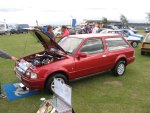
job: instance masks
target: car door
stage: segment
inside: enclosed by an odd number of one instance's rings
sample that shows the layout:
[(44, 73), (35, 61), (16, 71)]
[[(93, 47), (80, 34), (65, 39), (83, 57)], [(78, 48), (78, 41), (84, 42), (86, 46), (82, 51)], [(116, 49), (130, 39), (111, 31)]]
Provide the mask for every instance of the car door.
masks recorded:
[(81, 47), (77, 54), (81, 53), (85, 53), (87, 55), (83, 57), (78, 57), (78, 55), (75, 59), (75, 65), (76, 75), (79, 77), (85, 76), (91, 74), (97, 73), (98, 72), (103, 71), (104, 60), (103, 60), (105, 56), (104, 53), (104, 47), (101, 39), (99, 38), (93, 38), (95, 39), (90, 39), (86, 40), (86, 41)]

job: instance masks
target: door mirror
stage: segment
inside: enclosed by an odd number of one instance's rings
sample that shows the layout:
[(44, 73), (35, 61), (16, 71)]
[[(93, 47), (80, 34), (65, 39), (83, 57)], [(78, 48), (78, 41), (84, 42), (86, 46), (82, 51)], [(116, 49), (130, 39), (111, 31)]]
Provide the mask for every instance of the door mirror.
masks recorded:
[(82, 52), (78, 53), (78, 56), (76, 57), (80, 58), (84, 58), (88, 56), (86, 55), (88, 54)]

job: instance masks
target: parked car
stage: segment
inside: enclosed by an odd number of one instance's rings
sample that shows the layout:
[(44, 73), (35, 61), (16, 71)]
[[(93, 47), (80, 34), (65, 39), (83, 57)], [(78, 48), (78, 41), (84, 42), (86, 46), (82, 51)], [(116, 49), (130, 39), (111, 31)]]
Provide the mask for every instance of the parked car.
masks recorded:
[(146, 33), (149, 33), (150, 32), (150, 28), (148, 27), (144, 29)]
[(129, 36), (133, 36), (141, 39), (141, 41), (144, 37), (144, 36), (139, 34), (135, 34), (132, 30), (126, 29), (120, 29), (123, 31)]
[(26, 33), (28, 32), (27, 28), (28, 30), (29, 26), (28, 24), (16, 24), (16, 26), (15, 24), (11, 30), (11, 33), (13, 34), (17, 33), (15, 34)]
[(10, 33), (13, 34), (17, 33), (17, 29), (16, 25), (10, 25)]
[(150, 53), (150, 33), (148, 33), (144, 39), (142, 43), (141, 51), (141, 55), (144, 55), (146, 53)]
[(0, 35), (4, 34), (8, 35), (9, 34), (10, 36), (10, 31), (7, 24), (4, 22), (0, 22)]
[(125, 39), (129, 42), (131, 43), (129, 44), (131, 44), (133, 48), (135, 48), (139, 45), (137, 44), (141, 42), (141, 39), (133, 36), (128, 36), (124, 31), (120, 30), (117, 30), (107, 29), (100, 32), (102, 34), (110, 33), (114, 33), (123, 35)]
[(129, 29), (135, 33), (137, 33), (137, 30), (133, 27), (129, 27)]
[(108, 70), (112, 70), (115, 76), (122, 76), (125, 72), (126, 66), (134, 61), (135, 57), (134, 56), (134, 50), (131, 46), (121, 35), (117, 34), (87, 34), (71, 35), (62, 39), (58, 44), (50, 38), (43, 32), (39, 30), (32, 30), (31, 32), (35, 38), (39, 39), (39, 40), (45, 49), (41, 52), (32, 54), (21, 58), (16, 62), (15, 71), (17, 76), (23, 84), (29, 88), (34, 89), (38, 89), (40, 90), (45, 88), (48, 92), (52, 93), (54, 89), (54, 78), (56, 78), (63, 83), (67, 83), (71, 80), (73, 80), (79, 78), (86, 77), (94, 74), (103, 72)]

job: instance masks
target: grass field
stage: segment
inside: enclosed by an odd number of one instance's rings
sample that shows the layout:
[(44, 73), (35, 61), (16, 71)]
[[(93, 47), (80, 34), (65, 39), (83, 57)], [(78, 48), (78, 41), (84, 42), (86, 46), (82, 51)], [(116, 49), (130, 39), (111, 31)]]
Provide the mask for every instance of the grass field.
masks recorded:
[[(150, 60), (150, 56), (140, 56), (140, 45), (136, 50), (136, 58), (135, 62), (127, 67), (125, 75), (121, 77), (114, 77), (111, 72), (107, 72), (102, 74), (87, 78), (72, 82), (70, 85), (73, 89), (72, 100), (73, 106), (76, 113), (150, 113)], [(19, 57), (42, 50), (43, 48), (40, 43), (29, 34), (21, 34), (23, 35), (0, 36), (0, 49), (4, 50), (13, 55)], [(44, 91), (41, 91), (40, 94), (17, 100), (13, 101), (9, 101), (6, 99), (0, 99), (0, 113), (36, 113), (39, 107), (40, 103), (40, 98), (44, 96), (47, 100), (53, 96), (48, 94)], [(3, 84), (18, 82), (18, 80), (13, 71), (14, 63), (13, 61), (5, 60), (0, 59), (0, 82)]]

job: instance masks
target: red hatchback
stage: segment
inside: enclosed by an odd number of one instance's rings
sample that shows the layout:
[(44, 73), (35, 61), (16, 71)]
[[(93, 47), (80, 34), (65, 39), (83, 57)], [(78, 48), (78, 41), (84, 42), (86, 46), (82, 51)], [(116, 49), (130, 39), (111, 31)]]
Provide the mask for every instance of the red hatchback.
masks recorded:
[(83, 77), (88, 76), (105, 71), (109, 70), (113, 70), (114, 75), (118, 76), (122, 76), (124, 74), (126, 66), (134, 61), (135, 57), (134, 56), (134, 50), (130, 45), (121, 35), (115, 34), (89, 34), (75, 35), (71, 35), (62, 39), (58, 44), (47, 36), (46, 34), (39, 30), (33, 30), (30, 32), (34, 35), (33, 36), (37, 38), (43, 45), (45, 49), (44, 51), (37, 53), (24, 57), (17, 61), (15, 69), (16, 75), (25, 86), (32, 89), (38, 89), (40, 90), (45, 88), (48, 92), (52, 93), (53, 92), (54, 84), (54, 78), (56, 78), (63, 83), (67, 83), (71, 80), (72, 80)]

